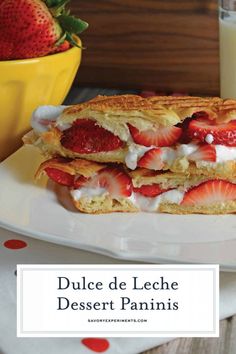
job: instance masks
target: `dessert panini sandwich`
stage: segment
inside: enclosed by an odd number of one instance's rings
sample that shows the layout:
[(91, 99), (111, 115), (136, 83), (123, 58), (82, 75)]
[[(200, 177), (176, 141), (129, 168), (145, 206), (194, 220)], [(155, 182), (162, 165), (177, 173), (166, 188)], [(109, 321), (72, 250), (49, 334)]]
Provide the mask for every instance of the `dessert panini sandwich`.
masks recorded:
[(24, 142), (38, 147), (47, 159), (39, 168), (36, 176), (39, 177), (44, 174), (57, 183), (68, 187), (72, 200), (79, 211), (90, 213), (103, 213), (117, 211), (129, 212), (146, 211), (185, 214), (189, 213), (220, 214), (236, 212), (236, 101), (217, 98), (183, 97), (163, 96), (144, 98), (135, 95), (109, 96), (99, 96), (85, 103), (67, 107), (39, 107), (34, 113), (32, 119), (33, 130), (24, 137)]

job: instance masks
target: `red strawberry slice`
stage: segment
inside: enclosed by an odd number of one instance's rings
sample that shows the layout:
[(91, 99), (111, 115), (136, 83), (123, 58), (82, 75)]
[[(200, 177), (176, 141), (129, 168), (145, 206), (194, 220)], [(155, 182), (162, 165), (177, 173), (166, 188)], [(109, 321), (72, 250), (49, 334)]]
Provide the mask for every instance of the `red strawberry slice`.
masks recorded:
[(112, 151), (122, 147), (123, 143), (119, 138), (112, 133), (103, 128), (98, 126), (95, 121), (88, 119), (79, 119), (74, 122), (72, 127), (64, 131), (61, 139), (61, 143), (64, 147), (77, 153), (86, 154), (102, 152)]
[(61, 185), (68, 186), (73, 186), (74, 182), (74, 176), (70, 175), (70, 174), (63, 171), (59, 170), (55, 168), (49, 168), (49, 167), (45, 169), (45, 171), (50, 179), (51, 179), (55, 182)]
[(194, 187), (187, 192), (186, 192), (181, 205), (187, 206), (202, 205), (210, 205), (216, 203), (221, 203), (232, 200), (236, 200), (236, 184), (231, 183), (223, 180), (213, 180), (202, 183), (198, 186)]
[(188, 136), (193, 139), (200, 140), (198, 141), (205, 142), (206, 135), (210, 134), (213, 136), (214, 140), (213, 139), (214, 144), (218, 144), (230, 146), (236, 146), (236, 120), (233, 120), (227, 123), (218, 124), (213, 120), (206, 119), (202, 118), (197, 119), (193, 120), (189, 123), (188, 132)]
[(157, 184), (153, 184), (149, 185), (144, 185), (138, 188), (133, 188), (134, 192), (135, 192), (139, 193), (147, 197), (155, 197), (169, 190), (170, 189), (161, 189), (161, 187)]
[(158, 148), (153, 148), (145, 153), (140, 159), (138, 162), (138, 166), (153, 170), (160, 170), (163, 168), (164, 164), (162, 160), (162, 150)]
[(157, 147), (170, 146), (177, 142), (180, 137), (182, 133), (182, 128), (173, 126), (169, 127), (161, 128), (157, 128), (154, 130), (139, 131), (138, 129), (133, 126), (129, 124), (129, 126), (130, 132), (135, 143), (145, 146), (155, 146)]
[(108, 191), (111, 196), (116, 197), (127, 197), (131, 195), (132, 191), (132, 181), (130, 177), (120, 168), (114, 167), (106, 167), (98, 172), (98, 174), (91, 178), (87, 179), (83, 177), (79, 177), (74, 184), (74, 188), (79, 188), (83, 187), (88, 188), (98, 188), (96, 187), (104, 188)]
[(214, 145), (201, 145), (203, 146), (199, 146), (199, 148), (194, 152), (188, 156), (188, 159), (194, 161), (203, 161), (216, 162), (216, 150)]

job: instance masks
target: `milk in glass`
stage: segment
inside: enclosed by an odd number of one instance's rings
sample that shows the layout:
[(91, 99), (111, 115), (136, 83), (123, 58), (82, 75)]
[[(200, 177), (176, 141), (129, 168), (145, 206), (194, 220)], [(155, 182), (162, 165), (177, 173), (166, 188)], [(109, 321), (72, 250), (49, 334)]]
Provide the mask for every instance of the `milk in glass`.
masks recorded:
[(220, 31), (220, 78), (221, 98), (236, 98), (236, 1), (221, 1), (220, 4), (219, 33)]

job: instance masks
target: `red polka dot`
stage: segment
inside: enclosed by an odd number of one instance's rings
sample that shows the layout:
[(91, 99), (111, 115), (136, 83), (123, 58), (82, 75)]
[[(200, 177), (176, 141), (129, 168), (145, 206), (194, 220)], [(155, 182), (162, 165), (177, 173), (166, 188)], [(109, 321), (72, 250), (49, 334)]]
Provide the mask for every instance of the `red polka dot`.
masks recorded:
[(4, 246), (9, 249), (15, 250), (17, 249), (21, 249), (27, 247), (27, 243), (25, 241), (12, 239), (13, 240), (8, 240), (4, 242)]
[(109, 348), (110, 344), (109, 344), (108, 340), (100, 338), (84, 338), (83, 340), (82, 338), (82, 343), (88, 348), (93, 351), (99, 353), (105, 352)]

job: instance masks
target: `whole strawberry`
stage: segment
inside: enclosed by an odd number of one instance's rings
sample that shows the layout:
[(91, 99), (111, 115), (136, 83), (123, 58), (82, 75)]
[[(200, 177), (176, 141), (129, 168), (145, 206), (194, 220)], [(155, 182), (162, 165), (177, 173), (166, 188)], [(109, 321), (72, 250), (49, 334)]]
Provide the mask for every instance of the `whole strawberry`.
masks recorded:
[(69, 15), (69, 11), (64, 8), (69, 0), (2, 0), (0, 3), (0, 60), (21, 59), (39, 57), (66, 50), (72, 45), (78, 46), (75, 35), (77, 35), (83, 31), (88, 27), (88, 23)]

